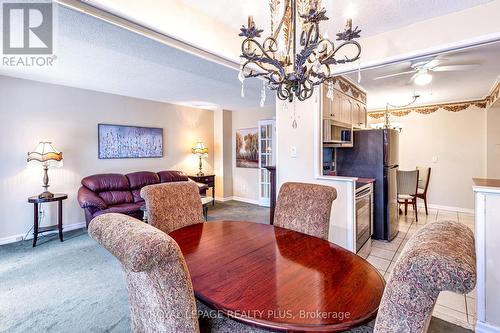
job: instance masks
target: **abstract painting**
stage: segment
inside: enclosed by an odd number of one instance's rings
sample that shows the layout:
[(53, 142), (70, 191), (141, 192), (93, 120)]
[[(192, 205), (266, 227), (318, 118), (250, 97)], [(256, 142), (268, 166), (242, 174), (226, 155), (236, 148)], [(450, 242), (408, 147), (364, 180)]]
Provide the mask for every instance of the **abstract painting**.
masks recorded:
[(163, 157), (163, 128), (157, 128), (102, 124), (98, 124), (98, 155), (99, 159), (139, 158), (158, 158)]
[(245, 168), (259, 168), (259, 163), (258, 134), (258, 128), (249, 128), (247, 129), (240, 129), (236, 131), (236, 167)]

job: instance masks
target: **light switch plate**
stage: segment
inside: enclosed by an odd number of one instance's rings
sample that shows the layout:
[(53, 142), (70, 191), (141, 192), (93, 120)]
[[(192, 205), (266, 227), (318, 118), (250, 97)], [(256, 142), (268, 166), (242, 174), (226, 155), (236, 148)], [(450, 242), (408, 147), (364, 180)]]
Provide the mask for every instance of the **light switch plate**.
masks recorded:
[(438, 161), (438, 157), (437, 156), (433, 156), (432, 158), (432, 162), (435, 163), (439, 162)]
[(297, 150), (296, 146), (291, 146), (290, 149), (290, 155), (292, 158), (296, 158), (297, 156)]

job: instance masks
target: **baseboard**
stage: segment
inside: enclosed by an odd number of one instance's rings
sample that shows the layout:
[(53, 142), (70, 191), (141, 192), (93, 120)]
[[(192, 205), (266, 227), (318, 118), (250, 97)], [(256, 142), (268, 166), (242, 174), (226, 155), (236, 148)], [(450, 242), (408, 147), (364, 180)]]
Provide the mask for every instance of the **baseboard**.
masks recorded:
[(233, 195), (232, 200), (237, 201), (258, 205), (259, 205), (259, 200), (257, 200), (246, 198), (235, 196), (234, 197)]
[(24, 240), (23, 239), (24, 235), (20, 234), (16, 235), (3, 238), (0, 238), (0, 245), (3, 245), (12, 243), (20, 241)]
[[(27, 238), (24, 238), (24, 234), (20, 234), (3, 238), (0, 239), (0, 245), (3, 245), (20, 241), (33, 239), (33, 232), (31, 232), (25, 237)], [(87, 226), (85, 222), (81, 222), (79, 223), (71, 224), (67, 225), (63, 225), (63, 232), (65, 232), (83, 228)], [(58, 233), (57, 229), (52, 231), (44, 232), (43, 234), (45, 235), (54, 234)]]
[(221, 202), (225, 202), (233, 200), (233, 197), (232, 196), (228, 197), (220, 197), (216, 196), (215, 199), (217, 201)]
[[(443, 210), (450, 211), (455, 211), (463, 213), (474, 214), (474, 209), (463, 208), (459, 207), (447, 206), (442, 205), (428, 204), (428, 208), (431, 209)], [(425, 208), (424, 204), (420, 204), (420, 203), (416, 206), (420, 208)]]
[(496, 326), (493, 326), (489, 324), (483, 322), (477, 321), (475, 327), (475, 332), (478, 333), (500, 333), (500, 328)]

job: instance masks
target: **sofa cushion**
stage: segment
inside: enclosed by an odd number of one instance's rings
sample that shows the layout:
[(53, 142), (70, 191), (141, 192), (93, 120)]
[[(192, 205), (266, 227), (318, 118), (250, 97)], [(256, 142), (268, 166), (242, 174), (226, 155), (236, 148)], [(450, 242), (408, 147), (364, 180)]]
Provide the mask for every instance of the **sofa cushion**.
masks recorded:
[(132, 203), (134, 202), (132, 194), (130, 191), (106, 191), (98, 193), (98, 196), (102, 198), (102, 199), (108, 206), (113, 205), (125, 203)]
[(119, 174), (96, 174), (98, 175), (93, 175), (83, 178), (81, 182), (83, 186), (94, 192), (113, 191), (129, 190), (129, 182), (126, 176)]
[(104, 214), (109, 213), (117, 213), (128, 214), (133, 213), (139, 211), (142, 204), (132, 203), (125, 203), (123, 204), (118, 204), (99, 211), (94, 214), (94, 217)]
[(161, 171), (157, 173), (160, 178), (160, 183), (171, 182), (188, 181), (189, 179), (183, 172), (179, 171)]
[(126, 176), (129, 180), (130, 188), (132, 191), (133, 201), (137, 203), (144, 200), (140, 196), (140, 189), (145, 186), (159, 183), (160, 179), (159, 175), (153, 172), (143, 171), (139, 171), (141, 172), (136, 172), (127, 174)]

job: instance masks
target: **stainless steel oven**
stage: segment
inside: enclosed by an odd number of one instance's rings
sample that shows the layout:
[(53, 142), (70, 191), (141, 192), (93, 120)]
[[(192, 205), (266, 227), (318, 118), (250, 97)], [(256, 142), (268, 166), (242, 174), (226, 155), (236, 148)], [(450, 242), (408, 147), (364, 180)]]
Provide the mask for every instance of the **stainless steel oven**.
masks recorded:
[(364, 184), (356, 189), (356, 252), (360, 252), (361, 249), (368, 243), (369, 251), (371, 248), (369, 240), (371, 240), (372, 232), (373, 224), (372, 226), (373, 214), (373, 195), (372, 184)]

